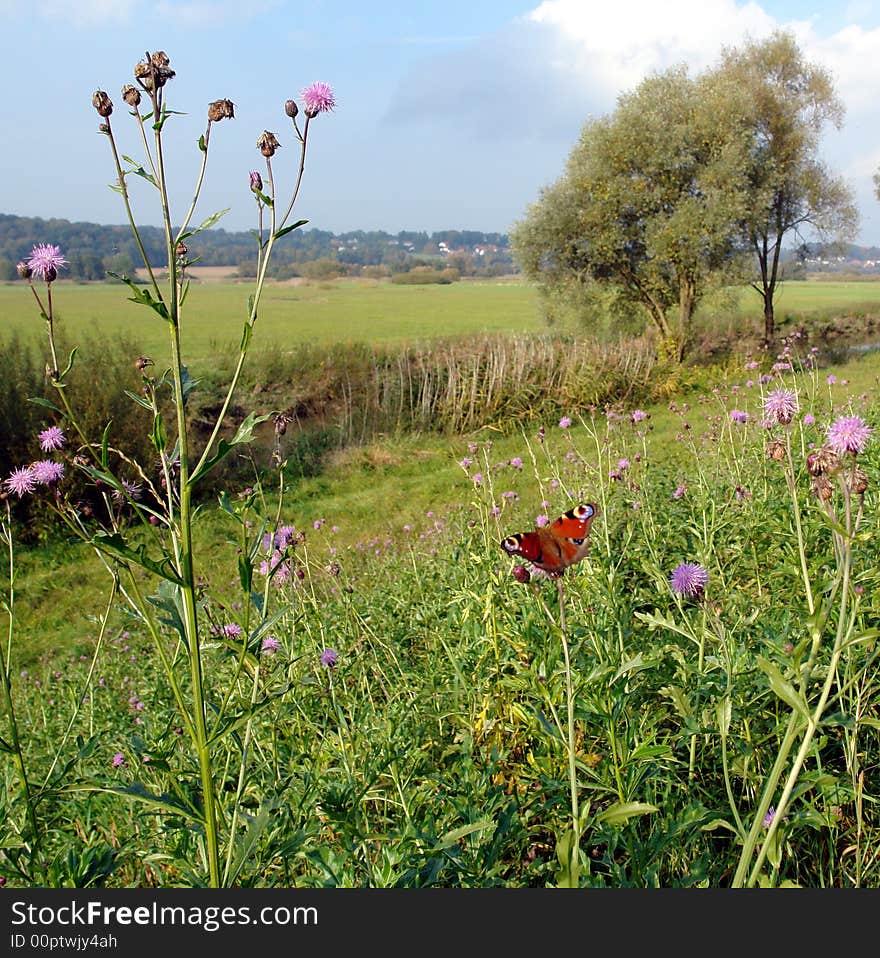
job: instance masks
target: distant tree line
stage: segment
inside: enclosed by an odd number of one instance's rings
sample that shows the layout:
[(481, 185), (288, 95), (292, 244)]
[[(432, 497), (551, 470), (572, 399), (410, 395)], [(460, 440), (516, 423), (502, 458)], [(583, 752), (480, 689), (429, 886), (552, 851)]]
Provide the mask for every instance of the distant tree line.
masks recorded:
[[(506, 234), (465, 230), (389, 232), (358, 230), (339, 234), (319, 229), (299, 229), (283, 237), (275, 246), (273, 274), (276, 278), (303, 276), (322, 278), (343, 275), (391, 275), (422, 266), (456, 269), (459, 275), (501, 275), (516, 271)], [(16, 264), (28, 257), (34, 244), (49, 243), (60, 246), (70, 265), (63, 277), (81, 280), (104, 280), (111, 273), (130, 275), (143, 264), (129, 226), (88, 223), (0, 214), (0, 281), (17, 279)], [(256, 271), (256, 239), (249, 231), (233, 232), (215, 228), (200, 233), (189, 242), (188, 258), (197, 260), (197, 265), (235, 267), (244, 277)], [(165, 248), (164, 232), (156, 227), (143, 227), (140, 231), (146, 252), (152, 262), (161, 264)]]

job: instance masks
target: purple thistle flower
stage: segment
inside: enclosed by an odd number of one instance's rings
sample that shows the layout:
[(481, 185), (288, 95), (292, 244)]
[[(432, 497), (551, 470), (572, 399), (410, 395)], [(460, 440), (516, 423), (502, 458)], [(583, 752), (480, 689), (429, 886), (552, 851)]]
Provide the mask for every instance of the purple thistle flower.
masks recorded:
[(228, 638), (236, 638), (242, 634), (242, 627), (236, 623), (229, 623), (222, 626), (221, 633)]
[(549, 517), (545, 514), (541, 514), (536, 517), (535, 523), (538, 528), (546, 527), (549, 523)]
[(249, 174), (250, 187), (253, 192), (261, 192), (263, 188), (263, 184), (261, 176), (258, 171), (251, 171)]
[(635, 409), (631, 414), (631, 420), (634, 424), (642, 421), (648, 418), (648, 414), (644, 411), (640, 409)]
[(7, 488), (21, 498), (26, 494), (33, 492), (37, 481), (34, 475), (32, 466), (16, 468), (4, 482)]
[(321, 664), (329, 668), (331, 668), (335, 666), (338, 660), (338, 653), (332, 648), (326, 648), (322, 651), (320, 659)]
[(572, 419), (567, 416), (563, 416), (559, 421), (559, 427), (563, 429), (568, 429), (572, 424)]
[(670, 586), (674, 592), (687, 597), (696, 597), (702, 594), (708, 581), (708, 572), (701, 564), (684, 562), (676, 566), (670, 577)]
[(630, 467), (631, 463), (629, 459), (625, 457), (623, 457), (618, 460), (617, 467), (619, 470), (623, 471)]
[(775, 807), (771, 806), (768, 810), (764, 817), (763, 822), (763, 829), (769, 829), (775, 818), (776, 812)]
[(302, 90), (301, 95), (304, 105), (306, 116), (312, 118), (320, 113), (332, 111), (336, 105), (335, 97), (331, 87), (326, 83), (317, 81)]
[(117, 768), (125, 764), (125, 758), (123, 753), (117, 753), (113, 755), (112, 764), (113, 768)]
[(780, 388), (770, 392), (764, 397), (763, 406), (766, 413), (777, 422), (784, 425), (790, 423), (792, 419), (798, 410), (798, 402), (796, 394), (792, 391)]
[(677, 500), (683, 497), (686, 493), (686, 487), (684, 484), (680, 484), (675, 490), (672, 494), (671, 499)]
[(806, 413), (803, 417), (803, 422), (805, 426), (811, 426), (815, 424), (815, 416), (811, 413)]
[(41, 460), (32, 464), (31, 468), (33, 477), (36, 483), (42, 485), (49, 485), (63, 478), (65, 470), (63, 464), (50, 460)]
[(33, 247), (31, 255), (27, 262), (32, 274), (50, 283), (57, 279), (58, 270), (69, 262), (64, 258), (59, 247), (47, 244), (40, 244)]
[(262, 640), (261, 650), (267, 654), (274, 654), (279, 648), (279, 640), (273, 636), (268, 636)]
[(826, 444), (840, 455), (847, 453), (857, 454), (862, 452), (872, 432), (871, 427), (861, 418), (857, 416), (848, 417), (844, 416), (834, 421), (828, 429), (826, 436)]
[(513, 468), (520, 469), (523, 467), (523, 460), (519, 457), (514, 457), (510, 460), (510, 464)]
[(748, 418), (748, 414), (744, 411), (737, 409), (733, 409), (730, 413), (730, 417), (731, 421), (743, 424), (747, 422)]
[(57, 426), (51, 426), (39, 433), (38, 437), (43, 451), (49, 452), (60, 448), (66, 440), (66, 438), (61, 428)]

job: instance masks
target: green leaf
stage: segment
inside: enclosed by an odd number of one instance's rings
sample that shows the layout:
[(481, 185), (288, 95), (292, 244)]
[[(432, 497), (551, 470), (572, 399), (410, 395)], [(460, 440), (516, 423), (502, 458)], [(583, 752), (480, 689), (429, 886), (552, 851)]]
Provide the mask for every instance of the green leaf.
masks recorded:
[(227, 880), (228, 886), (234, 886), (239, 873), (256, 846), (261, 835), (268, 825), (275, 820), (277, 805), (273, 803), (266, 803), (255, 817), (248, 816), (249, 824), (246, 834), (241, 838), (237, 838), (235, 843), (237, 852), (230, 869)]
[(122, 153), (122, 159), (130, 165), (131, 169), (126, 171), (126, 173), (133, 173), (145, 179), (155, 187), (157, 187), (156, 179), (141, 165), (134, 159)]
[(637, 802), (615, 804), (596, 816), (596, 821), (601, 823), (615, 825), (625, 824), (630, 818), (640, 815), (653, 813), (659, 811), (658, 807), (649, 804)]
[(112, 422), (112, 420), (106, 424), (102, 435), (101, 452), (101, 464), (106, 469), (108, 468), (109, 458), (108, 452), (110, 429)]
[(194, 235), (210, 228), (224, 216), (232, 208), (226, 208), (211, 215), (204, 220), (200, 225), (189, 231), (184, 232), (177, 237), (177, 242), (181, 242)]
[(155, 448), (161, 453), (165, 448), (167, 444), (167, 433), (164, 424), (162, 414), (157, 412), (154, 417), (151, 433), (151, 441)]
[(229, 454), (235, 446), (252, 441), (254, 428), (261, 423), (270, 418), (270, 414), (258, 416), (251, 412), (240, 425), (231, 441), (220, 438), (217, 447), (217, 451), (214, 456), (204, 461), (198, 466), (189, 479), (190, 485), (194, 485)]
[(433, 847), (435, 851), (454, 845), (462, 838), (474, 833), (488, 829), (494, 829), (496, 823), (491, 819), (486, 818), (480, 821), (456, 828), (449, 831), (439, 838)]
[(166, 813), (180, 815), (191, 821), (201, 821), (201, 818), (174, 796), (168, 793), (156, 795), (148, 791), (146, 787), (140, 782), (135, 782), (125, 787), (120, 786), (107, 789), (102, 788), (97, 790), (117, 794), (141, 802)]
[(69, 356), (68, 362), (65, 368), (60, 374), (59, 381), (63, 381), (71, 370), (73, 366), (78, 347), (73, 347)]
[(47, 408), (61, 415), (64, 415), (61, 409), (50, 401), (41, 397), (29, 397), (28, 402)]
[(758, 666), (768, 677), (771, 688), (777, 696), (803, 717), (807, 722), (811, 722), (811, 716), (806, 701), (783, 676), (775, 664), (759, 655), (756, 659)]
[(253, 577), (253, 566), (248, 557), (244, 553), (240, 553), (238, 557), (238, 567), (240, 583), (244, 592), (249, 593), (251, 589)]
[(732, 703), (729, 695), (725, 695), (716, 705), (716, 718), (721, 736), (725, 737), (728, 735), (731, 722), (732, 712)]
[(204, 153), (207, 152), (207, 146), (204, 135), (200, 135), (198, 142), (198, 147), (200, 151)]
[(158, 561), (147, 556), (146, 552), (147, 548), (144, 544), (134, 547), (127, 545), (121, 535), (117, 533), (98, 533), (91, 541), (95, 547), (116, 557), (134, 563), (160, 577), (177, 585), (182, 585), (183, 581), (177, 573), (170, 557), (164, 556)]
[(129, 287), (133, 294), (130, 301), (146, 306), (152, 309), (168, 322), (171, 322), (171, 318), (165, 303), (160, 299), (154, 300), (150, 292), (147, 288), (138, 286), (129, 277), (108, 270), (108, 275), (113, 277), (124, 283)]
[(149, 401), (143, 397), (125, 388), (124, 392), (128, 397), (137, 403), (137, 404), (151, 412), (153, 411), (153, 408)]
[(298, 221), (290, 226), (284, 227), (276, 231), (273, 238), (276, 240), (306, 224), (309, 221), (304, 219)]

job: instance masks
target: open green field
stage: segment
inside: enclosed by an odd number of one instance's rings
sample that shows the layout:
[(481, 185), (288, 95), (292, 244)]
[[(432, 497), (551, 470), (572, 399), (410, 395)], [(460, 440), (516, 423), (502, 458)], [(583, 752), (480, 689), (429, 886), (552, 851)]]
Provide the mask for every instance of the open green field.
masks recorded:
[[(333, 282), (298, 285), (270, 284), (265, 293), (256, 333), (256, 346), (343, 343), (347, 342), (402, 343), (487, 332), (527, 333), (542, 330), (538, 293), (532, 285), (514, 280), (460, 282), (449, 285), (396, 286), (386, 282)], [(161, 356), (167, 348), (167, 336), (158, 317), (129, 300), (126, 288), (116, 284), (75, 284), (55, 283), (54, 296), (60, 331), (74, 343), (84, 337), (125, 336), (147, 355)], [(206, 283), (192, 286), (183, 338), (185, 356), (195, 365), (238, 346), (250, 285), (231, 283)], [(777, 310), (780, 319), (788, 313), (833, 310), (863, 312), (880, 308), (880, 281), (822, 281), (788, 283), (778, 293)], [(23, 283), (0, 285), (0, 334), (15, 332), (23, 336), (45, 334), (32, 297)], [(741, 292), (739, 311), (757, 322), (761, 303), (752, 289)]]
[[(484, 332), (526, 332), (541, 328), (535, 289), (523, 283), (506, 281), (423, 286), (399, 286), (380, 282), (362, 283), (340, 282), (304, 285), (270, 284), (264, 293), (256, 334), (259, 344), (278, 343), (283, 348), (305, 343), (318, 344), (353, 342), (387, 343), (411, 341)], [(60, 328), (74, 341), (83, 336), (127, 336), (149, 355), (161, 355), (167, 348), (167, 333), (158, 317), (129, 300), (126, 288), (116, 284), (57, 284), (53, 291)], [(183, 340), (185, 354), (194, 364), (238, 345), (252, 287), (246, 284), (206, 283), (191, 288)], [(30, 291), (22, 284), (0, 285), (0, 329), (21, 334), (44, 333)]]

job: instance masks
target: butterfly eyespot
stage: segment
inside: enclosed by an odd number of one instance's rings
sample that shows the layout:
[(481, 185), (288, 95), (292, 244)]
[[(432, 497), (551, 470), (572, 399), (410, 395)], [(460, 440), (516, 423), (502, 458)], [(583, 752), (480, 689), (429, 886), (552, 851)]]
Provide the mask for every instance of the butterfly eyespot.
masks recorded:
[(502, 541), (501, 546), (506, 551), (513, 551), (519, 549), (519, 543), (515, 536), (509, 536)]
[(579, 505), (572, 510), (574, 517), (581, 519), (585, 519), (594, 515), (595, 509), (592, 505), (586, 504), (588, 505)]

